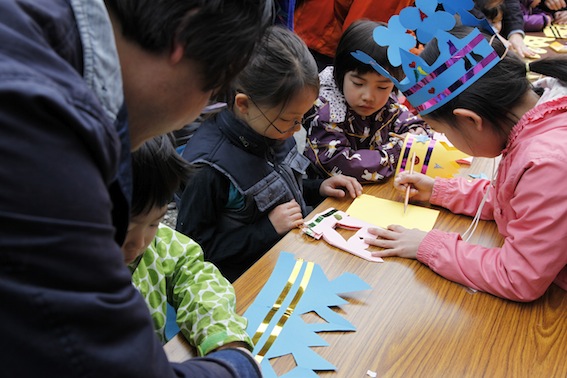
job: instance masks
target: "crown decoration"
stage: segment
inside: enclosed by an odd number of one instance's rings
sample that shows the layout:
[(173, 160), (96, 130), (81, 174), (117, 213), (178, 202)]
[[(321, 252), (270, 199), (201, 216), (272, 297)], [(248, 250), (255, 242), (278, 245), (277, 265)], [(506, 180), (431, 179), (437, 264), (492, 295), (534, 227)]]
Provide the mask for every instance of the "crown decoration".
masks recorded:
[[(367, 54), (359, 50), (351, 53), (356, 59), (372, 66), (380, 75), (388, 77), (420, 114), (424, 115), (438, 108), (459, 94), (500, 61), (500, 57), (477, 28), (480, 27), (494, 33), (486, 20), (479, 20), (469, 12), (474, 6), (473, 0), (416, 0), (416, 7), (406, 7), (397, 15), (390, 18), (388, 27), (380, 26), (374, 29), (373, 36), (375, 42), (379, 45), (387, 48), (388, 60), (393, 67), (401, 67), (406, 77), (399, 81)], [(424, 44), (436, 37), (440, 53), (438, 58), (432, 65), (408, 51), (416, 45), (416, 38), (406, 32), (413, 31), (419, 42)], [(462, 40), (448, 33), (456, 24), (455, 14), (459, 14), (463, 24), (476, 28)], [(444, 5), (445, 12), (437, 10), (438, 5)]]
[(415, 153), (414, 170), (433, 178), (439, 177), (446, 178), (450, 178), (459, 172), (460, 166), (459, 162), (463, 162), (469, 155), (462, 152), (455, 147), (446, 139), (436, 139), (424, 135), (415, 135), (408, 133), (402, 146), (396, 170), (396, 175), (403, 171), (408, 170), (411, 164), (412, 157)]

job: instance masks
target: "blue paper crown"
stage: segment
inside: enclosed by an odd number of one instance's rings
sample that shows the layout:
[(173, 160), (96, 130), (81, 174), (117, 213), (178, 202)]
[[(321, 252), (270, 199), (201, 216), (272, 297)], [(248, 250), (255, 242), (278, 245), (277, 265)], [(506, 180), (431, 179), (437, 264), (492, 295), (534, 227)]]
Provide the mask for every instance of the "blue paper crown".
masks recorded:
[[(399, 81), (367, 54), (359, 50), (351, 54), (360, 61), (369, 64), (381, 75), (389, 78), (420, 114), (426, 114), (438, 108), (459, 94), (500, 61), (500, 57), (476, 27), (482, 28), (493, 33), (492, 29), (486, 20), (480, 20), (469, 12), (474, 6), (473, 0), (416, 0), (416, 7), (408, 7), (403, 9), (398, 16), (391, 17), (388, 23), (388, 27), (380, 26), (374, 29), (373, 38), (378, 45), (388, 47), (387, 51), (389, 63), (395, 67), (401, 66), (406, 78)], [(424, 60), (408, 51), (416, 45), (416, 38), (406, 32), (409, 30), (414, 31), (418, 41), (424, 44), (436, 37), (440, 53), (439, 57), (432, 65), (428, 65)], [(471, 33), (461, 40), (447, 32), (455, 26), (455, 14), (459, 14), (463, 24), (475, 27)], [(438, 4), (443, 5), (445, 11), (436, 11)]]

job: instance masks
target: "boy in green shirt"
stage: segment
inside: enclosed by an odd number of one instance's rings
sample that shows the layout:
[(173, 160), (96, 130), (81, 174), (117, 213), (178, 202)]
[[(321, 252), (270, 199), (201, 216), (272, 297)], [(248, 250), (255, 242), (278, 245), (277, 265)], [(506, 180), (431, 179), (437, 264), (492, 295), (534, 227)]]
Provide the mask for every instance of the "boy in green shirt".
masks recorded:
[(156, 332), (162, 342), (166, 342), (165, 331), (167, 304), (169, 303), (177, 312), (176, 318), (179, 328), (190, 344), (195, 347), (200, 355), (206, 355), (214, 350), (229, 347), (241, 347), (252, 350), (252, 343), (246, 332), (246, 319), (235, 313), (235, 296), (233, 288), (214, 265), (205, 261), (201, 247), (191, 239), (161, 223), (174, 193), (185, 180), (189, 169), (186, 162), (177, 154), (170, 140), (166, 137), (158, 137), (147, 142), (139, 149), (133, 153), (132, 160), (133, 174), (133, 192), (131, 217), (127, 235), (122, 247), (126, 262), (132, 272), (132, 282), (146, 300), (153, 320)]

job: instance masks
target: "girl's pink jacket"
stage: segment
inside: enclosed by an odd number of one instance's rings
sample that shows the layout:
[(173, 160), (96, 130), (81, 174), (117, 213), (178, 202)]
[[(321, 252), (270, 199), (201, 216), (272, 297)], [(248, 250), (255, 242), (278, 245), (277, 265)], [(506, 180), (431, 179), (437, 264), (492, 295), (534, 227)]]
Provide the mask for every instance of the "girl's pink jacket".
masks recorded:
[(553, 282), (567, 291), (567, 96), (563, 95), (543, 103), (541, 99), (537, 106), (525, 114), (512, 130), (507, 146), (503, 152), (494, 189), (488, 180), (468, 181), (462, 178), (435, 180), (431, 203), (445, 207), (453, 212), (474, 215), (486, 190), (490, 191), (482, 213), (482, 219), (494, 219), (505, 240), (502, 248), (488, 248), (467, 243), (456, 233), (448, 233), (437, 230), (429, 232), (418, 248), (417, 258), (437, 273), (449, 279), (473, 288), (516, 301), (531, 301), (540, 297)]

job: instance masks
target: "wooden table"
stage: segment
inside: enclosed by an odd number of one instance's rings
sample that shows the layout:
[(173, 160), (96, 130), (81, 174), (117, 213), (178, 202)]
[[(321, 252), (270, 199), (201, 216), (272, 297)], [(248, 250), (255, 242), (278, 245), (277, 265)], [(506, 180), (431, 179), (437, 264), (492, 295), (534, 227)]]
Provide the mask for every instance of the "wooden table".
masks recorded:
[[(297, 256), (318, 263), (329, 278), (333, 279), (346, 271), (356, 274), (372, 286), (371, 290), (354, 293), (345, 298), (349, 303), (336, 310), (357, 328), (357, 332), (337, 332), (319, 333), (331, 346), (312, 348), (319, 354), (337, 367), (337, 372), (318, 372), (322, 376), (365, 378), (368, 370), (375, 371), (379, 377), (567, 377), (567, 293), (554, 285), (537, 301), (526, 304), (507, 301), (485, 293), (472, 293), (462, 286), (444, 279), (417, 261), (398, 258), (387, 258), (384, 263), (371, 263), (329, 246), (323, 241), (314, 241), (296, 229), (288, 234), (234, 284), (237, 295), (237, 311), (242, 314), (248, 308), (269, 277), (281, 251), (291, 252)], [(464, 233), (472, 219), (442, 210), (434, 228)], [(494, 223), (481, 221), (471, 241), (488, 246), (500, 246), (502, 242)], [(403, 195), (394, 192), (391, 183), (365, 186), (364, 193), (403, 202)], [(186, 342), (175, 338), (165, 347), (172, 360), (186, 359)], [(296, 365), (291, 357), (285, 356), (271, 361), (277, 373), (281, 375)], [(491, 174), (491, 164), (486, 164), (488, 159), (475, 159), (471, 168), (461, 174), (469, 172)], [(320, 212), (331, 206), (345, 211), (351, 202), (327, 199), (314, 212)]]

